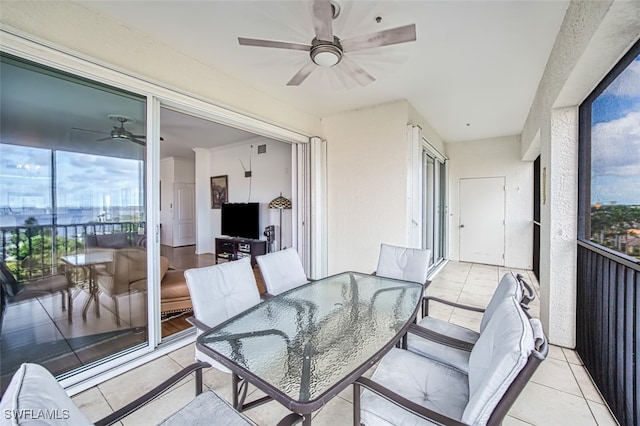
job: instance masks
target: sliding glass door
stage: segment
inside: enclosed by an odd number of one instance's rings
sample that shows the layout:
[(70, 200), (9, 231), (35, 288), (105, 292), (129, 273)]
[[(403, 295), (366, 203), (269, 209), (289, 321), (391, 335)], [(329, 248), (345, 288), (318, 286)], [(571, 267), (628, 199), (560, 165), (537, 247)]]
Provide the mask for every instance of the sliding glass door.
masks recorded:
[(428, 147), (424, 147), (422, 151), (422, 172), (423, 180), (422, 185), (423, 189), (422, 198), (423, 202), (422, 211), (423, 234), (422, 247), (427, 248), (431, 250), (431, 264), (433, 268), (445, 258), (445, 252), (446, 236), (445, 232), (446, 226), (446, 169), (444, 159)]
[(0, 71), (1, 98), (0, 169), (1, 290), (3, 298), (0, 328), (0, 371), (2, 390), (21, 362), (38, 362), (58, 376), (66, 376), (100, 362), (108, 357), (147, 344), (148, 334), (146, 294), (147, 287), (146, 214), (146, 97), (35, 64), (3, 54)]

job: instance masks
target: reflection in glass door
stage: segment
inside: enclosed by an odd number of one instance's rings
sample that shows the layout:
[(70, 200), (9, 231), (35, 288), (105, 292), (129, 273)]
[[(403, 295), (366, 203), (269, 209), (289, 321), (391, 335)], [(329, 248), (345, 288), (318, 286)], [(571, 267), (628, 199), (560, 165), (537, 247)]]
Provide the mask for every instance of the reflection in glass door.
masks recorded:
[(54, 375), (65, 377), (114, 355), (146, 343), (148, 339), (146, 299), (147, 277), (147, 253), (145, 245), (146, 179), (146, 98), (118, 89), (4, 55), (1, 59), (0, 82), (2, 89), (0, 148), (0, 208), (2, 295), (0, 326), (0, 377), (2, 391), (21, 362), (35, 362), (47, 367)]
[(446, 170), (444, 161), (439, 158), (436, 154), (432, 153), (427, 149), (423, 149), (422, 153), (423, 183), (423, 206), (422, 210), (423, 236), (422, 247), (427, 248), (431, 250), (431, 267), (435, 266), (443, 260), (445, 256), (446, 193), (445, 189), (446, 181)]

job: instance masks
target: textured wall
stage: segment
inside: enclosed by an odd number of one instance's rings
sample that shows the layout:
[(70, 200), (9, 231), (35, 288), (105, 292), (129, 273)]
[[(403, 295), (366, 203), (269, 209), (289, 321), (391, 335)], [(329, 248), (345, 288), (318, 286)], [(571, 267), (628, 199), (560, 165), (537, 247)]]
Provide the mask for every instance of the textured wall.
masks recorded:
[(577, 139), (576, 108), (635, 41), (640, 33), (640, 1), (572, 1), (569, 6), (537, 91), (521, 136), (521, 157), (532, 161), (539, 153), (541, 157), (541, 170), (546, 169), (546, 182), (542, 182), (543, 192), (546, 186), (546, 202), (541, 205), (541, 275), (540, 279), (541, 295), (541, 319), (552, 343), (569, 347), (575, 347), (575, 322), (577, 190)]
[(328, 274), (346, 270), (369, 272), (375, 271), (380, 242), (404, 245), (406, 241), (407, 201), (407, 103), (403, 101), (351, 111), (322, 119), (323, 131), (327, 138), (328, 174)]

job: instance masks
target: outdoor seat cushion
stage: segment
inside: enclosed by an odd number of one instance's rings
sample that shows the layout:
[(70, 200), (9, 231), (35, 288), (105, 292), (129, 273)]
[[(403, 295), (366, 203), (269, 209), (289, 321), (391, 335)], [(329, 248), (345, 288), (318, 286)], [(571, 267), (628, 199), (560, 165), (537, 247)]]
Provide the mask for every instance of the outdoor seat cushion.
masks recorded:
[[(407, 336), (407, 349), (413, 352), (440, 362), (446, 363), (464, 373), (467, 374), (470, 354), (470, 351), (449, 346), (418, 336), (409, 332)], [(475, 344), (479, 337), (479, 333), (457, 325), (431, 317), (425, 317), (417, 325), (471, 344)]]
[[(392, 348), (390, 352), (383, 357), (371, 379), (392, 391), (399, 394), (413, 402), (457, 420), (461, 418), (468, 400), (469, 390), (467, 375), (447, 365), (402, 349)], [(361, 396), (361, 422), (367, 426), (401, 426), (423, 424), (433, 424), (390, 402), (384, 398), (366, 389)]]
[(162, 426), (182, 426), (186, 425), (195, 426), (206, 426), (219, 423), (228, 426), (237, 426), (256, 425), (242, 414), (233, 409), (227, 402), (219, 397), (214, 392), (209, 390), (202, 393), (181, 409), (159, 424)]
[[(12, 378), (0, 402), (0, 410), (3, 419), (7, 420), (7, 424), (30, 424), (60, 426), (66, 425), (73, 426), (94, 425), (91, 421), (79, 410), (51, 373), (39, 364), (23, 363)], [(243, 415), (234, 410), (229, 404), (212, 391), (205, 391), (160, 424), (164, 425), (199, 425), (222, 424), (232, 426), (256, 425)]]
[(382, 243), (380, 249), (379, 257), (376, 271), (376, 275), (384, 277), (409, 281), (425, 284), (427, 280), (429, 261), (430, 263), (430, 250), (426, 249), (415, 249), (391, 245)]
[(268, 293), (274, 296), (293, 288), (309, 282), (307, 278), (300, 258), (296, 250), (292, 247), (286, 249), (256, 257), (256, 260), (258, 264)]
[(495, 313), (481, 334), (471, 353), (469, 361), (469, 401), (462, 417), (462, 421), (467, 424), (480, 425), (486, 424), (499, 401), (528, 361), (529, 356), (535, 349), (536, 337), (531, 323), (538, 321), (529, 319), (516, 298), (511, 297), (502, 301), (496, 308)]
[[(480, 326), (480, 333), (437, 318), (427, 316), (418, 322), (418, 326), (445, 336), (451, 337), (474, 345), (492, 317), (494, 316), (502, 301), (512, 297), (519, 301), (523, 296), (523, 289), (513, 272), (507, 272), (502, 277), (483, 314)], [(453, 348), (409, 333), (407, 341), (407, 349), (438, 361), (446, 363), (466, 373), (468, 372), (468, 368), (470, 352), (462, 349)]]
[(78, 409), (61, 386), (48, 370), (37, 364), (23, 363), (13, 377), (0, 402), (0, 411), (4, 419), (10, 420), (10, 424), (25, 424), (30, 423), (42, 425), (66, 425), (73, 426), (94, 425), (91, 421)]

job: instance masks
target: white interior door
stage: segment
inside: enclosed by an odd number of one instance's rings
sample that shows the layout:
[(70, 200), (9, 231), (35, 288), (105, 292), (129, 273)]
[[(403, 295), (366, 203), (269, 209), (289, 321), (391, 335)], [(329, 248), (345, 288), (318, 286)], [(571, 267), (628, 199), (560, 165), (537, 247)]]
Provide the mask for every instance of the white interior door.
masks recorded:
[(196, 229), (195, 216), (195, 184), (185, 183), (177, 183), (174, 188), (174, 197), (175, 203), (173, 227), (174, 233), (173, 246), (176, 247), (195, 244)]
[(490, 178), (470, 178), (460, 179), (460, 220), (459, 225), (460, 261), (504, 266), (505, 206), (505, 177), (492, 177)]

